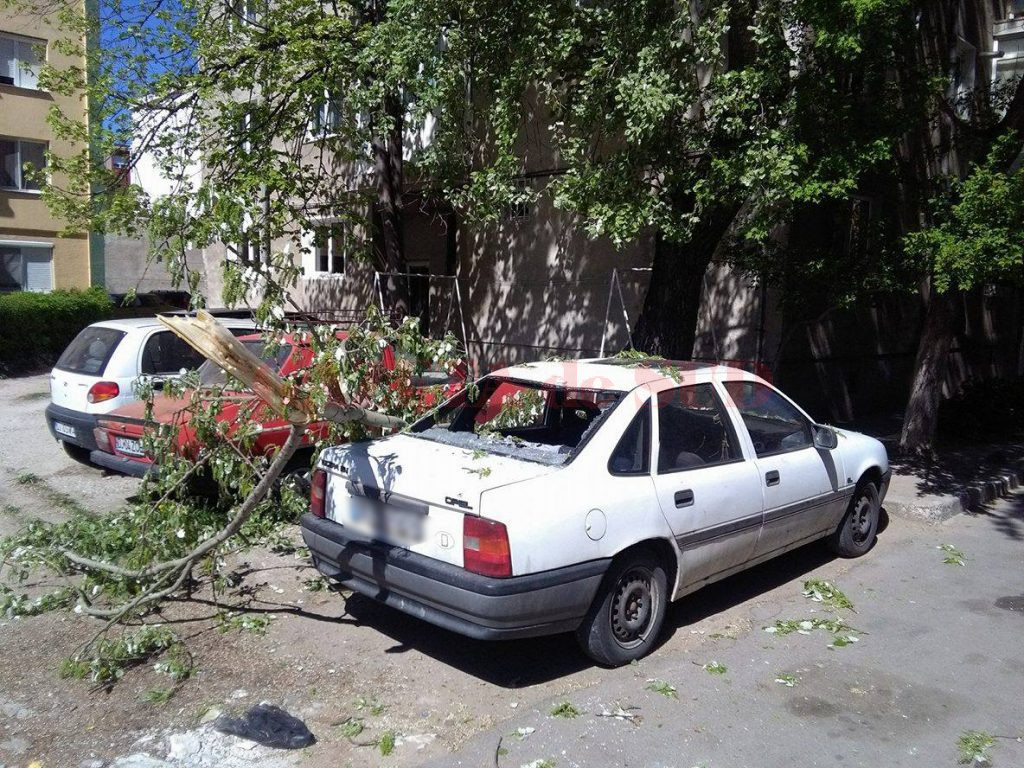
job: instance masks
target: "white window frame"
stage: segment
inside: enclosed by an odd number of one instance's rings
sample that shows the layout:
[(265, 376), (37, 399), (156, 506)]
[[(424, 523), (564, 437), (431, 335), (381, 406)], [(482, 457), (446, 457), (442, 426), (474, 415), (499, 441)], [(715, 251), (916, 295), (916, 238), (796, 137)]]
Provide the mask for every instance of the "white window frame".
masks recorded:
[[(35, 289), (35, 292), (49, 293), (54, 289), (54, 273), (53, 244), (48, 242), (25, 241), (15, 240), (0, 240), (0, 250), (12, 248), (22, 252), (18, 254), (21, 260), (20, 278), (19, 278), (20, 290), (25, 291), (30, 290), (27, 286), (27, 270), (24, 249), (29, 248), (48, 251), (49, 257), (49, 266), (48, 287), (40, 289)], [(0, 289), (0, 292), (6, 292), (10, 289)]]
[[(32, 38), (0, 31), (0, 56), (2, 56), (2, 43), (15, 44), (18, 49), (18, 57), (14, 60), (16, 64), (12, 73), (2, 76), (14, 81), (10, 83), (5, 82), (0, 84), (31, 90), (40, 90), (38, 82), (42, 66), (46, 62), (47, 41), (40, 39)], [(42, 47), (43, 55), (39, 58), (35, 49)], [(32, 58), (27, 60), (23, 55), (27, 49)]]
[[(326, 219), (316, 223), (313, 229), (308, 232), (305, 238), (308, 244), (309, 254), (304, 271), (306, 277), (319, 279), (340, 278), (346, 276), (348, 264), (347, 251), (346, 247), (351, 236), (349, 226), (343, 221), (339, 219)], [(323, 230), (327, 232), (326, 252), (327, 270), (322, 270), (320, 264), (321, 251), (320, 234)], [(339, 265), (340, 261), (340, 270), (335, 271), (335, 267)]]
[(15, 137), (0, 136), (0, 141), (10, 142), (16, 144), (16, 151), (17, 159), (15, 167), (16, 178), (14, 186), (0, 185), (0, 189), (7, 191), (12, 191), (30, 194), (41, 194), (41, 189), (25, 188), (24, 169), (24, 164), (22, 160), (22, 144), (32, 144), (42, 146), (44, 154), (44, 171), (46, 170), (45, 157), (45, 153), (49, 147), (48, 142), (42, 141), (13, 138)]

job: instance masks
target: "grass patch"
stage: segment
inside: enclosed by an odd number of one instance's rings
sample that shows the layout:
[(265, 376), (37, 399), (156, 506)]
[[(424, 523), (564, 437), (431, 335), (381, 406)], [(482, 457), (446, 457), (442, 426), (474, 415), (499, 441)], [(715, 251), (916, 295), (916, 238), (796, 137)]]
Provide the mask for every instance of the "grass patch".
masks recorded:
[(381, 756), (388, 756), (392, 754), (396, 745), (396, 737), (393, 731), (387, 731), (380, 736), (377, 743)]
[(645, 689), (655, 692), (668, 698), (678, 699), (678, 695), (676, 687), (663, 680), (651, 680)]
[(22, 472), (17, 476), (16, 481), (17, 485), (30, 486), (38, 485), (42, 482), (39, 476), (30, 472)]
[(145, 692), (144, 699), (149, 703), (157, 705), (165, 705), (172, 697), (175, 690), (168, 688), (154, 688)]
[(572, 719), (580, 716), (582, 712), (569, 702), (567, 701), (557, 705), (551, 710), (550, 715), (554, 717), (559, 717), (568, 719)]
[(989, 750), (995, 745), (995, 737), (987, 732), (970, 730), (962, 733), (957, 743), (959, 764), (986, 765), (992, 764)]
[(11, 504), (5, 504), (0, 511), (5, 515), (16, 516), (20, 515), (22, 511), (18, 506)]

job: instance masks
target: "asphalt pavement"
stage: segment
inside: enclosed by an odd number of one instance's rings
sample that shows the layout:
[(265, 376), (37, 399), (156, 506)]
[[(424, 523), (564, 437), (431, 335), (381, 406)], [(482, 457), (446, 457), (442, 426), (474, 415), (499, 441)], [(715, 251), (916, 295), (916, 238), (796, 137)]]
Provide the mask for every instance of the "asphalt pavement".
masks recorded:
[[(966, 731), (982, 731), (997, 737), (990, 753), (993, 766), (1024, 767), (1024, 498), (1020, 495), (993, 503), (974, 516), (960, 515), (938, 526), (893, 518), (869, 555), (854, 561), (834, 560), (814, 545), (711, 587), (675, 605), (668, 621), (676, 633), (694, 633), (697, 642), (678, 654), (657, 651), (637, 665), (607, 672), (595, 686), (519, 710), (514, 718), (471, 740), (460, 753), (432, 762), (433, 766), (558, 766), (642, 766), (646, 768), (808, 768), (812, 766), (917, 766), (931, 768), (958, 765), (958, 739)], [(802, 595), (804, 580), (829, 579), (851, 600), (854, 609), (831, 609)], [(836, 635), (816, 626), (815, 619), (839, 619), (852, 628)], [(567, 701), (580, 715), (560, 718), (550, 712)], [(948, 544), (963, 554), (964, 566), (943, 562), (957, 555), (937, 548)]]

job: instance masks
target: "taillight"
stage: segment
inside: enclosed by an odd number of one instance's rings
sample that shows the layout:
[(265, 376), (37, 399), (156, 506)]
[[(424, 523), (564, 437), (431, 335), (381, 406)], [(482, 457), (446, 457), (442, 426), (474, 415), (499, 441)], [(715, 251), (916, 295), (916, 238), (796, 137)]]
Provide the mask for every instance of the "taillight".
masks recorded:
[(325, 518), (325, 504), (327, 476), (325, 471), (321, 469), (315, 469), (312, 475), (310, 498), (310, 511), (313, 515), (321, 518)]
[(506, 527), (502, 523), (466, 514), (463, 526), (463, 544), (464, 566), (466, 570), (483, 575), (495, 577), (508, 577), (512, 575), (510, 549)]
[(110, 448), (111, 444), (108, 431), (102, 427), (97, 427), (93, 430), (94, 438), (99, 449), (106, 452), (110, 452)]
[(89, 390), (87, 394), (87, 399), (89, 403), (98, 403), (115, 398), (120, 394), (119, 385), (115, 382), (106, 382), (102, 381), (94, 384)]

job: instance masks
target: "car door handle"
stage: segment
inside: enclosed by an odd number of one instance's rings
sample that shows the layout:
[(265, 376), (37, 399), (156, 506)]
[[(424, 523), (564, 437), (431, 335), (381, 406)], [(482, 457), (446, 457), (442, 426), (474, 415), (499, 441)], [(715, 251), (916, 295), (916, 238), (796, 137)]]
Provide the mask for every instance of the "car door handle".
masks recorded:
[(694, 494), (692, 490), (687, 489), (685, 490), (677, 491), (674, 496), (675, 506), (679, 508), (693, 505), (694, 501)]
[(766, 485), (769, 486), (780, 485), (780, 472), (776, 470), (766, 472), (765, 477)]

